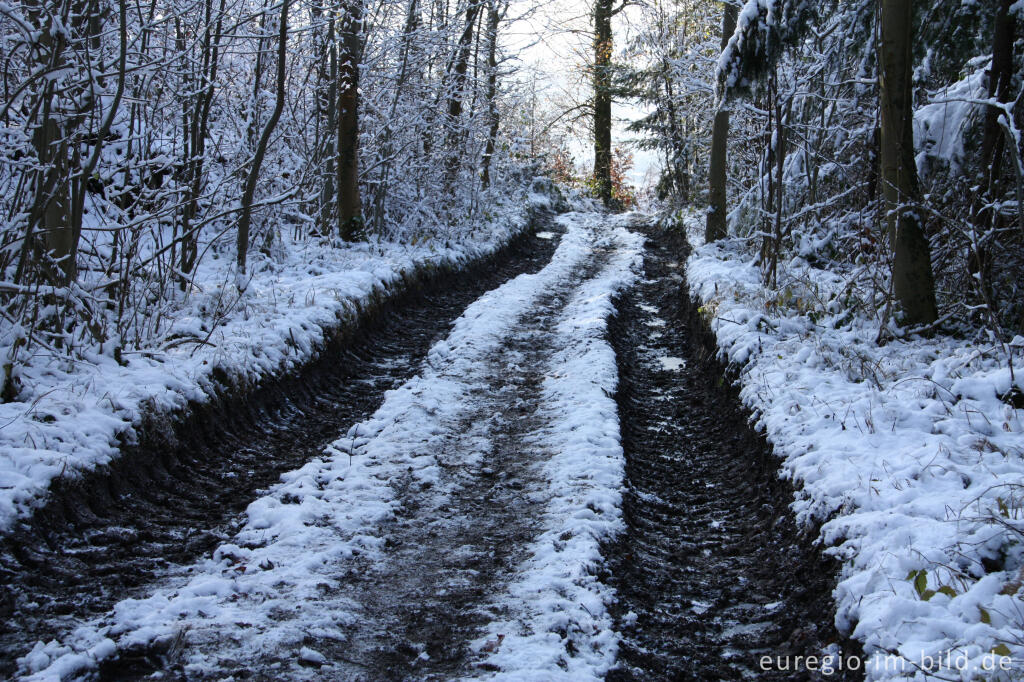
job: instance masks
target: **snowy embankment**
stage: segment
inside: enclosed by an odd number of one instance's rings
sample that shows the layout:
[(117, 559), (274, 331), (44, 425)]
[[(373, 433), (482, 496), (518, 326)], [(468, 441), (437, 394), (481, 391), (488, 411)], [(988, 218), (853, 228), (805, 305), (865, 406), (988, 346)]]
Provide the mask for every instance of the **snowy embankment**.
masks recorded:
[[(474, 392), (486, 385), (489, 362), (518, 321), (544, 294), (563, 288), (603, 250), (607, 256), (596, 275), (573, 287), (556, 329), (563, 344), (551, 359), (541, 404), (544, 427), (533, 436), (549, 459), (540, 463), (547, 485), (542, 533), (526, 553), (508, 594), (494, 596), (515, 619), (487, 629), (499, 639), (488, 648), (485, 636), (475, 648), (494, 652), (489, 662), (517, 679), (597, 679), (612, 665), (617, 644), (604, 604), (609, 597), (592, 572), (600, 560), (599, 543), (619, 529), (623, 465), (614, 394), (617, 373), (612, 349), (603, 338), (614, 294), (633, 281), (640, 259), (641, 239), (620, 227), (609, 231), (598, 218), (578, 215), (563, 219), (568, 229), (551, 263), (537, 274), (518, 277), (474, 302), (457, 321), (449, 337), (433, 345), (418, 376), (386, 394), (384, 403), (370, 419), (349, 429), (321, 457), (282, 477), (282, 482), (248, 506), (243, 528), (208, 558), (171, 576), (147, 599), (121, 601), (106, 617), (81, 625), (61, 642), (39, 643), (18, 662), (27, 679), (54, 680), (96, 669), (98, 662), (128, 647), (164, 642), (182, 654), (185, 673), (198, 675), (215, 671), (225, 662), (259, 661), (261, 670), (279, 669), (283, 677), (330, 675), (333, 658), (309, 647), (311, 640), (344, 647), (345, 628), (359, 622), (358, 597), (338, 588), (346, 573), (386, 559), (387, 528), (402, 504), (395, 487), (406, 482), (415, 486), (421, 507), (441, 507), (429, 499), (458, 493), (449, 480), (446, 446), (462, 442), (465, 419), (475, 414)], [(458, 468), (471, 468), (487, 457), (486, 441), (463, 453)]]
[[(1006, 679), (1020, 674), (1024, 657), (1024, 605), (1019, 594), (1024, 576), (1024, 411), (1012, 407), (1011, 390), (1024, 388), (1024, 338), (1015, 339), (1015, 379), (1005, 350), (942, 336), (877, 343), (878, 325), (844, 312), (844, 278), (796, 260), (780, 268), (778, 292), (763, 288), (759, 270), (738, 241), (698, 246), (687, 262), (690, 288), (717, 338), (720, 358), (739, 369), (740, 394), (781, 459), (782, 473), (800, 489), (792, 506), (800, 522), (809, 525), (821, 522), (820, 541), (843, 565), (836, 593), (837, 626), (865, 645), (869, 680), (934, 675), (940, 679)], [(690, 230), (691, 243), (703, 243), (696, 230)]]
[(462, 243), (425, 241), (413, 246), (384, 242), (346, 244), (342, 247), (288, 242), (277, 246), (275, 258), (258, 258), (245, 292), (240, 296), (235, 288), (230, 258), (205, 258), (196, 273), (196, 289), (183, 301), (170, 328), (162, 333), (163, 347), (123, 353), (123, 366), (108, 354), (94, 354), (82, 361), (60, 361), (45, 357), (20, 369), (21, 391), (17, 401), (0, 405), (0, 533), (40, 504), (54, 478), (88, 471), (117, 458), (122, 442), (132, 442), (143, 419), (173, 414), (193, 403), (205, 403), (225, 389), (224, 383), (248, 387), (313, 360), (331, 331), (354, 320), (361, 311), (404, 287), (420, 273), (438, 267), (459, 267), (495, 252), (528, 225), (529, 211), (551, 202), (547, 196), (531, 194), (518, 206), (498, 207), (497, 216)]

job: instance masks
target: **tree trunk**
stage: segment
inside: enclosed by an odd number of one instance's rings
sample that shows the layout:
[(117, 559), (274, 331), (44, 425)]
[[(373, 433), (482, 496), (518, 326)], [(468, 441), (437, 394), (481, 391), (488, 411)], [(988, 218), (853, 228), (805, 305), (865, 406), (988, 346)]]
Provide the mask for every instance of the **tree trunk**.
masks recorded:
[(497, 0), (490, 0), (488, 8), (487, 27), (487, 50), (488, 70), (487, 93), (487, 107), (489, 126), (488, 136), (482, 161), (483, 168), (481, 177), (483, 189), (489, 187), (491, 182), (491, 163), (495, 148), (500, 122), (497, 107), (497, 86), (498, 80), (497, 57), (497, 39), (499, 22), (501, 18)]
[(880, 42), (878, 46), (880, 71), (879, 84), (881, 130), (881, 176), (887, 214), (888, 235), (893, 258), (893, 292), (904, 313), (904, 322), (913, 325), (927, 324), (936, 320), (937, 313), (929, 244), (924, 232), (918, 207), (919, 191), (914, 154), (912, 121), (913, 111), (912, 88), (913, 0), (882, 0)]
[(380, 175), (381, 180), (376, 186), (373, 200), (375, 229), (379, 234), (383, 231), (386, 212), (385, 203), (390, 190), (391, 173), (394, 159), (394, 148), (392, 122), (397, 120), (398, 107), (408, 77), (411, 44), (420, 22), (418, 0), (408, 0), (406, 19), (402, 37), (402, 45), (399, 72), (395, 85), (389, 113), (384, 122), (384, 129), (379, 152), (382, 168)]
[[(209, 121), (218, 68), (220, 43), (225, 5), (225, 0), (221, 0), (215, 28), (212, 24), (212, 0), (206, 0), (205, 7), (206, 24), (204, 34), (200, 77), (205, 82), (191, 111), (191, 120), (188, 127), (191, 152), (186, 164), (188, 169), (188, 198), (183, 209), (181, 256), (180, 265), (182, 273), (188, 274), (192, 272), (198, 256), (198, 233), (190, 225), (199, 213), (199, 198), (205, 178), (205, 143), (209, 135)], [(263, 39), (261, 34), (260, 42), (261, 52)], [(259, 67), (257, 67), (257, 80), (259, 77)], [(180, 286), (186, 286), (183, 279)]]
[(343, 15), (339, 21), (338, 29), (339, 49), (338, 54), (337, 115), (338, 119), (337, 136), (337, 162), (338, 224), (340, 237), (346, 241), (352, 241), (360, 235), (363, 225), (358, 165), (359, 125), (358, 115), (359, 99), (359, 62), (361, 58), (362, 12), (362, 0), (342, 0)]
[(446, 179), (449, 190), (453, 189), (461, 164), (459, 153), (459, 142), (461, 137), (459, 129), (459, 120), (462, 113), (469, 59), (474, 29), (482, 0), (471, 0), (466, 10), (464, 28), (459, 40), (455, 57), (452, 64), (447, 117), (448, 128), (447, 139)]
[[(59, 265), (58, 271), (51, 271), (32, 246), (33, 255), (37, 257), (33, 264), (42, 267), (54, 284), (63, 285), (75, 279), (76, 273), (74, 232), (70, 219), (70, 189), (68, 159), (68, 130), (60, 125), (52, 107), (60, 93), (56, 92), (54, 80), (44, 83), (38, 94), (39, 121), (32, 133), (32, 142), (39, 164), (34, 184), (34, 196), (24, 241), (25, 246), (15, 281), (20, 281), (23, 272), (28, 265), (29, 245), (33, 243), (33, 231), (37, 225), (41, 225), (43, 247)], [(66, 32), (54, 29), (58, 21), (64, 22), (68, 17), (41, 1), (25, 3), (29, 22), (39, 30), (36, 67), (55, 70), (66, 63)]]
[[(975, 212), (975, 223), (982, 233), (990, 227), (996, 212), (991, 209), (991, 202), (998, 197), (1004, 152), (1005, 138), (998, 121), (1003, 111), (989, 105), (984, 113), (984, 121), (981, 160), (981, 174), (983, 178), (980, 184), (986, 191), (979, 199)], [(999, 0), (999, 8), (996, 14), (994, 24), (992, 64), (989, 73), (989, 98), (1005, 104), (1013, 100), (1012, 88), (1014, 39), (1016, 31), (1016, 16), (1010, 10), (1013, 0)]]
[(611, 61), (613, 45), (612, 24), (612, 0), (596, 0), (594, 8), (594, 136), (594, 179), (599, 197), (606, 206), (610, 206), (612, 198), (611, 165), (612, 100), (611, 93)]
[[(727, 165), (727, 145), (729, 130), (729, 112), (723, 95), (722, 101), (716, 113), (713, 126), (711, 153), (709, 167), (709, 203), (706, 220), (705, 241), (710, 242), (724, 238), (727, 232), (726, 218), (727, 214)], [(724, 50), (736, 28), (738, 10), (734, 4), (726, 4), (724, 8), (722, 29), (721, 48)], [(724, 84), (719, 82), (720, 91)]]
[(324, 93), (325, 101), (325, 140), (323, 181), (321, 192), (320, 232), (326, 235), (334, 230), (332, 225), (337, 207), (337, 195), (335, 191), (337, 153), (336, 149), (337, 137), (337, 126), (338, 50), (336, 38), (336, 29), (337, 19), (333, 11), (328, 22), (327, 45), (327, 65), (326, 77), (328, 85)]
[(286, 85), (287, 21), (289, 0), (282, 0), (279, 30), (276, 99), (274, 109), (264, 128), (256, 148), (254, 158), (248, 174), (241, 203), (241, 214), (238, 222), (236, 264), (238, 281), (241, 287), (245, 274), (252, 204), (255, 188), (271, 135), (279, 120), (285, 104)]

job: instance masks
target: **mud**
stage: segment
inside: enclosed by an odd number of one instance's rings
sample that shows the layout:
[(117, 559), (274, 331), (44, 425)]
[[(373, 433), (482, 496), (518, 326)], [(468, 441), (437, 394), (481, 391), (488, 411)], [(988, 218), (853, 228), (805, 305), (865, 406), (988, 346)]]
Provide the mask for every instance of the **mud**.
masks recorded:
[[(607, 676), (607, 680), (815, 679), (814, 673), (762, 671), (760, 656), (815, 655), (832, 642), (840, 645), (847, 656), (859, 651), (834, 630), (832, 594), (839, 566), (810, 544), (815, 530), (798, 530), (787, 506), (793, 498), (792, 486), (778, 478), (778, 462), (763, 439), (748, 426), (749, 418), (723, 368), (714, 359), (714, 341), (688, 297), (684, 275), (687, 246), (681, 234), (650, 229), (644, 281), (620, 302), (620, 314), (610, 331), (620, 366), (619, 404), (627, 466), (627, 487), (623, 507), (628, 530), (607, 550), (611, 572), (606, 579), (617, 591), (620, 601), (612, 609), (622, 636), (618, 667)], [(827, 679), (849, 679), (841, 673)]]
[[(831, 593), (839, 567), (811, 545), (815, 529), (798, 529), (788, 509), (794, 490), (777, 476), (779, 466), (762, 437), (753, 431), (726, 370), (714, 361), (714, 342), (687, 296), (683, 268), (686, 244), (679, 234), (650, 231), (644, 281), (622, 297), (609, 334), (621, 369), (618, 400), (626, 460), (625, 533), (603, 549), (609, 565), (603, 578), (620, 596), (612, 611), (623, 638), (618, 666), (607, 680), (804, 679), (791, 671), (772, 674), (759, 669), (760, 656), (812, 655), (837, 642), (849, 656), (860, 653), (833, 629)], [(443, 273), (389, 301), (334, 338), (319, 360), (294, 375), (201, 409), (172, 428), (153, 428), (113, 466), (59, 487), (49, 505), (0, 544), (0, 578), (3, 584), (0, 678), (13, 672), (13, 660), (38, 640), (59, 637), (73, 622), (106, 612), (117, 600), (145, 594), (169, 569), (192, 561), (232, 534), (244, 506), (285, 471), (296, 468), (379, 405), (383, 392), (412, 375), (429, 348), (474, 299), (519, 273), (535, 271), (547, 263), (558, 241), (525, 236), (503, 253), (461, 274)], [(446, 476), (429, 494), (412, 480), (395, 482), (403, 506), (387, 531), (387, 561), (350, 568), (337, 593), (359, 616), (343, 641), (310, 639), (309, 645), (337, 663), (327, 677), (350, 680), (449, 679), (485, 672), (468, 645), (486, 623), (503, 616), (495, 601), (536, 532), (545, 482), (536, 467), (544, 454), (532, 435), (545, 426), (539, 390), (553, 346), (552, 327), (575, 286), (600, 269), (600, 254), (563, 286), (545, 294), (518, 322), (500, 350), (479, 368), (477, 402), (439, 455)], [(100, 667), (99, 679), (184, 678), (183, 653), (176, 642), (123, 652)], [(230, 651), (218, 650), (219, 665), (210, 678), (279, 679), (322, 675), (286, 660), (233, 661)], [(465, 467), (465, 449), (483, 441), (493, 444), (483, 462)]]
[[(539, 298), (527, 313), (521, 316), (497, 351), (460, 378), (475, 384), (470, 393), (472, 406), (438, 446), (441, 480), (425, 488), (411, 475), (392, 482), (401, 504), (395, 519), (378, 530), (386, 540), (385, 557), (368, 562), (354, 559), (338, 570), (337, 583), (321, 604), (322, 612), (346, 613), (343, 639), (310, 637), (303, 643), (324, 655), (330, 666), (311, 675), (316, 678), (359, 681), (459, 679), (480, 670), (479, 656), (468, 647), (488, 623), (504, 615), (495, 601), (538, 533), (548, 483), (539, 469), (547, 457), (536, 435), (547, 424), (540, 390), (558, 339), (553, 329), (576, 287), (597, 273), (609, 254), (600, 251), (568, 280)], [(156, 661), (165, 679), (304, 679), (312, 677), (288, 652), (267, 652), (257, 661), (238, 656), (230, 642), (213, 640), (200, 644), (199, 653), (207, 661), (217, 661), (200, 673), (186, 672), (188, 656), (197, 651), (138, 650), (104, 666), (104, 679), (138, 679), (157, 668)], [(484, 447), (484, 457), (468, 456)]]
[[(431, 345), (444, 336), (468, 304), (487, 291), (520, 274), (537, 271), (548, 262), (559, 240), (539, 238), (530, 230), (500, 252), (461, 271), (440, 271), (408, 284), (404, 291), (365, 312), (353, 325), (337, 330), (319, 358), (299, 371), (256, 388), (229, 390), (211, 405), (197, 406), (173, 423), (147, 423), (138, 444), (127, 448), (115, 463), (76, 479), (58, 481), (45, 507), (0, 540), (0, 679), (14, 673), (15, 658), (27, 652), (36, 641), (57, 638), (76, 622), (103, 613), (121, 599), (140, 596), (172, 566), (189, 563), (230, 536), (244, 507), (263, 489), (276, 482), (281, 473), (301, 466), (352, 424), (369, 416), (380, 404), (383, 393), (411, 376)], [(105, 669), (111, 680), (130, 674), (135, 663), (148, 669), (154, 661), (121, 661)], [(539, 218), (537, 228), (555, 232), (550, 218)]]

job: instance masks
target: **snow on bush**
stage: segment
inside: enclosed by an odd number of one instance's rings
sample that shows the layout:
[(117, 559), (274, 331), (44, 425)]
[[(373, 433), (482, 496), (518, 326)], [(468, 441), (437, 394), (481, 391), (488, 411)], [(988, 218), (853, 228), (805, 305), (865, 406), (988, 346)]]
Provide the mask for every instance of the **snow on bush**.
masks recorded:
[[(843, 564), (836, 592), (837, 626), (865, 644), (870, 680), (922, 676), (921, 666), (947, 680), (1019, 675), (1024, 654), (1024, 605), (1020, 594), (1024, 573), (1024, 417), (1021, 407), (1023, 337), (1012, 342), (1013, 368), (1006, 349), (943, 336), (897, 340), (878, 346), (878, 324), (848, 313), (846, 282), (840, 274), (817, 269), (798, 258), (780, 267), (778, 290), (767, 290), (742, 240), (732, 240), (697, 247), (688, 262), (690, 287), (717, 338), (720, 358), (739, 370), (740, 394), (782, 461), (782, 473), (799, 488), (792, 507), (801, 524), (821, 524), (819, 541)], [(1003, 655), (1013, 657), (1013, 673), (998, 670)], [(692, 226), (691, 242), (702, 243), (697, 225)]]

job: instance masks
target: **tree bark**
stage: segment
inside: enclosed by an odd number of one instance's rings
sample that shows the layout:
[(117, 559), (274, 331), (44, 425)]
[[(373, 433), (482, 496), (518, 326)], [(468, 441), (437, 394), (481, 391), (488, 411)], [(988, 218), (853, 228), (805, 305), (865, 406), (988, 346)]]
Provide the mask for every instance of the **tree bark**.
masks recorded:
[(342, 0), (343, 15), (339, 22), (338, 31), (339, 48), (338, 52), (337, 115), (338, 120), (337, 135), (337, 162), (338, 220), (339, 236), (346, 241), (352, 241), (360, 236), (363, 225), (358, 163), (359, 131), (358, 109), (359, 105), (359, 64), (361, 57), (363, 11), (362, 0)]
[(920, 196), (914, 154), (912, 121), (913, 111), (912, 86), (913, 0), (882, 0), (880, 42), (878, 46), (880, 71), (879, 84), (881, 130), (881, 176), (887, 216), (887, 228), (893, 259), (893, 292), (904, 314), (904, 322), (913, 325), (929, 324), (938, 318), (929, 246), (918, 207)]
[(610, 206), (612, 199), (611, 163), (611, 130), (612, 126), (611, 63), (613, 45), (612, 24), (612, 0), (595, 0), (594, 11), (594, 114), (594, 179), (598, 195), (605, 206)]
[[(975, 212), (975, 223), (982, 232), (990, 227), (996, 212), (992, 210), (991, 203), (998, 196), (1005, 148), (1005, 138), (998, 121), (1003, 112), (998, 108), (989, 106), (984, 113), (984, 119), (981, 162), (982, 187), (987, 191), (979, 199)], [(1006, 105), (1013, 100), (1012, 84), (1014, 55), (1014, 41), (1016, 30), (1016, 16), (1010, 10), (1013, 0), (1000, 0), (994, 23), (992, 63), (988, 80), (988, 97)]]
[[(726, 202), (727, 198), (726, 186), (727, 182), (727, 145), (729, 130), (729, 112), (724, 96), (715, 116), (713, 127), (711, 153), (709, 167), (709, 203), (706, 220), (705, 239), (708, 243), (724, 238), (727, 232), (726, 218), (727, 214)], [(721, 46), (723, 51), (736, 28), (738, 10), (734, 4), (726, 4), (724, 8)], [(722, 89), (722, 82), (718, 87)]]
[[(191, 154), (187, 161), (188, 197), (183, 210), (181, 255), (180, 266), (183, 273), (192, 273), (198, 254), (198, 234), (191, 226), (192, 221), (199, 213), (199, 198), (205, 178), (205, 144), (209, 134), (209, 120), (214, 94), (219, 61), (219, 52), (225, 1), (221, 0), (215, 27), (211, 26), (212, 20), (212, 0), (206, 0), (204, 37), (202, 47), (201, 77), (205, 82), (191, 111), (191, 118), (187, 131), (190, 141)], [(255, 117), (255, 99), (251, 116)], [(257, 66), (257, 86), (260, 70)], [(262, 34), (260, 42), (262, 56)], [(183, 279), (180, 285), (186, 285)]]
[(497, 42), (498, 28), (501, 15), (498, 4), (499, 0), (489, 0), (487, 26), (487, 63), (488, 67), (487, 94), (487, 108), (489, 124), (488, 136), (482, 161), (483, 167), (481, 177), (483, 189), (489, 188), (491, 181), (491, 162), (494, 154), (500, 122), (497, 107), (497, 86), (498, 80), (497, 57)]
[(238, 281), (242, 282), (245, 275), (252, 205), (255, 188), (271, 135), (279, 120), (285, 104), (286, 85), (287, 21), (289, 0), (282, 0), (279, 24), (277, 78), (275, 107), (264, 128), (256, 148), (254, 158), (248, 174), (241, 203), (242, 208), (237, 231), (237, 250), (236, 257)]
[(447, 120), (448, 126), (447, 137), (446, 178), (448, 189), (453, 188), (461, 165), (459, 153), (459, 141), (461, 137), (459, 129), (459, 120), (462, 114), (469, 59), (474, 29), (482, 0), (471, 0), (466, 10), (464, 28), (459, 40), (451, 71)]

